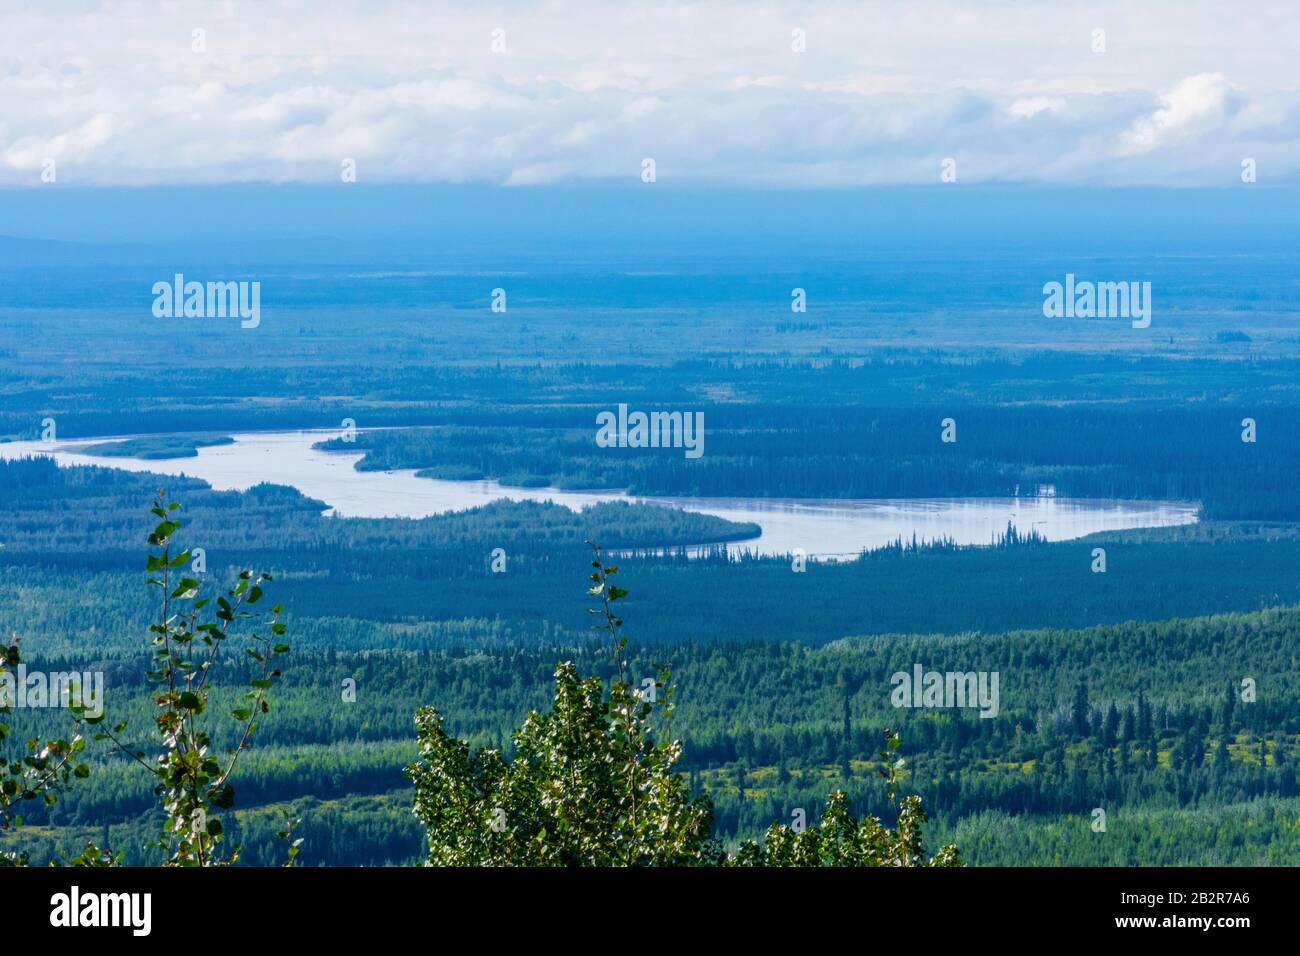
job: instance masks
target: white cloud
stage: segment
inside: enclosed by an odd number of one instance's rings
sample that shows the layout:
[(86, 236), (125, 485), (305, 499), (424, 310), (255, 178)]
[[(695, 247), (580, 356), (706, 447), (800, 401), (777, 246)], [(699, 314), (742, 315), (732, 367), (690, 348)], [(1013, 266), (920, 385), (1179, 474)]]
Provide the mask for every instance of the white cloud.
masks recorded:
[(1121, 152), (1128, 154), (1148, 153), (1173, 140), (1199, 129), (1208, 132), (1222, 126), (1228, 114), (1231, 89), (1222, 73), (1192, 75), (1179, 83), (1171, 90), (1161, 95), (1161, 107), (1150, 115), (1139, 119), (1123, 134)]
[[(639, 177), (642, 157), (656, 157), (659, 182), (817, 186), (937, 181), (941, 157), (957, 157), (961, 182), (1004, 180), (1082, 184), (1154, 183), (1192, 185), (1236, 182), (1241, 156), (1255, 156), (1267, 182), (1300, 182), (1300, 95), (1292, 78), (1300, 25), (1285, 0), (1261, 0), (1243, 17), (1172, 1), (1015, 4), (1004, 0), (914, 0), (906, 4), (829, 0), (812, 7), (789, 0), (739, 0), (614, 5), (595, 0), (451, 4), (434, 13), (405, 0), (346, 0), (326, 5), (290, 0), (139, 4), (73, 0), (52, 8), (6, 11), (0, 43), (0, 185), (36, 185), (43, 158), (59, 161), (59, 183), (146, 183), (268, 180), (337, 181), (340, 161), (354, 157), (361, 181), (483, 181), (518, 185), (571, 179)], [(1107, 53), (1091, 53), (1091, 30), (1107, 29)], [(509, 53), (491, 52), (491, 31), (505, 29)], [(807, 53), (791, 51), (791, 29), (806, 30)], [(190, 49), (195, 28), (206, 30), (207, 53)]]
[(1007, 108), (1007, 112), (1013, 117), (1021, 119), (1027, 119), (1042, 113), (1058, 113), (1065, 109), (1067, 104), (1066, 100), (1061, 97), (1049, 97), (1038, 96), (1020, 98), (1011, 103)]

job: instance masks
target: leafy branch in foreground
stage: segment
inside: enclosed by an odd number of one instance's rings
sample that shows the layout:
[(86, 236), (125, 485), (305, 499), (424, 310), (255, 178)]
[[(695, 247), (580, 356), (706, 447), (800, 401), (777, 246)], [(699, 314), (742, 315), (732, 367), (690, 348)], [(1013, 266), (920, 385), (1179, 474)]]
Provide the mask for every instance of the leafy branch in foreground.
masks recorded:
[[(658, 717), (671, 739), (672, 690), (666, 670), (644, 694), (634, 689), (628, 677), (623, 622), (613, 608), (628, 592), (610, 581), (619, 568), (605, 565), (596, 546), (588, 594), (599, 600), (597, 629), (609, 634), (616, 675), (607, 691), (600, 677), (581, 678), (570, 661), (557, 666), (552, 707), (548, 713), (530, 712), (513, 739), (515, 753), (510, 761), (494, 748), (472, 753), (468, 743), (447, 734), (443, 716), (430, 706), (416, 712), (420, 757), (405, 769), (415, 784), (414, 812), (426, 827), (429, 865), (474, 866), (623, 866), (627, 865), (768, 866), (862, 866), (961, 865), (955, 845), (926, 861), (920, 832), (925, 816), (919, 796), (896, 801), (902, 761), (887, 759), (884, 773), (899, 824), (892, 832), (874, 817), (853, 818), (845, 793), (833, 791), (820, 823), (797, 833), (785, 826), (772, 825), (763, 843), (747, 842), (732, 856), (711, 836), (713, 809), (708, 797), (691, 795), (684, 777), (672, 770), (683, 753), (680, 740), (656, 740)], [(898, 748), (898, 735), (887, 731), (885, 759)]]
[[(154, 791), (161, 799), (167, 818), (157, 845), (168, 854), (165, 865), (184, 866), (230, 865), (238, 859), (240, 847), (223, 857), (218, 849), (225, 836), (220, 819), (210, 813), (234, 806), (232, 775), (260, 720), (269, 710), (269, 692), (282, 673), (276, 661), (291, 649), (281, 641), (286, 631), (281, 606), (271, 607), (265, 635), (255, 630), (269, 616), (252, 608), (264, 598), (263, 584), (272, 580), (269, 574), (242, 570), (236, 583), (215, 600), (200, 596), (201, 582), (181, 571), (193, 558), (188, 550), (172, 554), (172, 539), (183, 523), (175, 514), (180, 504), (167, 501), (165, 489), (159, 491), (150, 512), (160, 520), (147, 540), (154, 549), (147, 558), (148, 584), (159, 589), (160, 620), (149, 627), (154, 664), (147, 677), (157, 686), (153, 699), (159, 710), (154, 722), (162, 750), (150, 763), (145, 750), (122, 742), (125, 721), (97, 734), (95, 739), (110, 740), (113, 751), (129, 756), (157, 779)], [(233, 746), (221, 754), (214, 749), (210, 723), (210, 679), (221, 660), (221, 650), (237, 624), (251, 628), (245, 653), (260, 665), (241, 704), (231, 709)]]
[(514, 738), (515, 757), (509, 762), (491, 748), (471, 755), (468, 744), (445, 733), (443, 716), (428, 706), (416, 713), (421, 757), (405, 769), (415, 783), (415, 812), (428, 831), (428, 864), (469, 866), (566, 866), (685, 865), (714, 861), (720, 851), (709, 838), (713, 812), (706, 799), (691, 796), (685, 779), (671, 770), (681, 755), (681, 742), (656, 742), (649, 723), (658, 694), (636, 694), (627, 678), (621, 622), (612, 606), (627, 593), (608, 581), (618, 568), (604, 566), (597, 550), (589, 593), (599, 599), (600, 628), (609, 634), (618, 675), (607, 693), (601, 678), (580, 678), (571, 661), (558, 665), (553, 706), (549, 713), (530, 712)]
[(838, 790), (831, 793), (819, 824), (797, 832), (785, 824), (772, 824), (762, 842), (746, 841), (730, 861), (733, 866), (961, 866), (958, 848), (952, 844), (943, 847), (933, 859), (925, 860), (921, 828), (927, 817), (919, 796), (911, 795), (899, 802), (897, 793), (904, 761), (894, 756), (902, 740), (898, 733), (885, 729), (885, 749), (878, 754), (884, 764), (879, 773), (886, 782), (888, 798), (895, 811), (897, 826), (892, 832), (875, 817), (853, 818), (845, 792)]
[[(85, 741), (76, 724), (70, 737), (46, 740), (28, 739), (22, 756), (10, 758), (0, 752), (0, 833), (20, 829), (24, 819), (18, 809), (22, 802), (40, 799), (49, 807), (57, 802), (59, 792), (68, 786), (74, 778), (85, 778), (89, 767), (78, 759), (85, 749)], [(0, 717), (8, 713), (13, 705), (13, 669), (22, 662), (18, 641), (15, 636), (7, 646), (0, 646)], [(29, 861), (28, 854), (16, 852), (1, 852), (0, 866), (25, 866)], [(11, 727), (0, 720), (0, 745), (8, 739)]]

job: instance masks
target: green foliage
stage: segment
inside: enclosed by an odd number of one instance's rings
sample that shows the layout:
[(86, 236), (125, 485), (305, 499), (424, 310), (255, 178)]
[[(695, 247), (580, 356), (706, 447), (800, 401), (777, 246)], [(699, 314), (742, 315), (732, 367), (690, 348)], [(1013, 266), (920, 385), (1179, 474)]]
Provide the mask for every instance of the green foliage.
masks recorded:
[[(86, 744), (79, 728), (67, 737), (42, 741), (35, 737), (27, 739), (22, 756), (10, 756), (0, 750), (0, 834), (22, 827), (23, 817), (19, 809), (24, 802), (40, 800), (48, 807), (56, 803), (60, 792), (75, 779), (87, 776), (89, 768), (81, 759)], [(0, 688), (0, 717), (5, 717), (11, 709), (10, 691), (12, 687), (10, 673), (21, 661), (19, 642), (15, 641), (0, 649)], [(16, 851), (0, 852), (0, 867), (28, 865), (28, 854)], [(10, 737), (10, 725), (0, 720), (0, 746)]]
[[(588, 593), (599, 600), (597, 629), (608, 634), (617, 676), (609, 687), (598, 677), (581, 678), (572, 661), (558, 665), (551, 711), (530, 712), (514, 738), (514, 757), (508, 761), (495, 748), (472, 752), (469, 744), (446, 733), (443, 716), (429, 706), (416, 713), (420, 758), (406, 769), (415, 784), (414, 812), (426, 827), (429, 866), (679, 866), (683, 865), (888, 866), (916, 865), (924, 861), (920, 829), (925, 817), (919, 797), (908, 797), (898, 809), (898, 828), (891, 832), (872, 816), (855, 821), (843, 791), (833, 792), (819, 826), (798, 833), (774, 824), (764, 844), (748, 843), (732, 858), (711, 835), (713, 808), (706, 796), (691, 796), (686, 778), (673, 770), (683, 753), (680, 740), (659, 740), (656, 730), (670, 730), (674, 703), (666, 669), (644, 692), (634, 689), (627, 675), (627, 639), (613, 607), (629, 593), (609, 580), (619, 568), (604, 565), (597, 547)], [(930, 864), (960, 865), (955, 846), (948, 846)], [(897, 779), (893, 769), (886, 773), (890, 799), (895, 800)], [(899, 736), (887, 731), (889, 752), (898, 748)]]
[(706, 800), (689, 795), (684, 779), (671, 771), (682, 749), (679, 742), (653, 744), (642, 717), (646, 705), (636, 705), (629, 719), (626, 693), (608, 693), (599, 678), (580, 679), (572, 663), (557, 667), (553, 708), (546, 714), (531, 712), (514, 738), (515, 758), (507, 763), (497, 750), (487, 749), (471, 754), (469, 745), (446, 734), (442, 716), (427, 706), (416, 714), (421, 758), (407, 769), (415, 785), (415, 813), (427, 828), (429, 864), (462, 866), (689, 865), (708, 861), (718, 852), (709, 841), (711, 810)]
[[(291, 650), (282, 640), (287, 626), (279, 619), (284, 607), (276, 606), (266, 615), (252, 609), (264, 596), (263, 586), (272, 576), (243, 569), (236, 583), (213, 606), (210, 598), (200, 597), (201, 581), (182, 572), (193, 556), (188, 550), (172, 555), (172, 539), (183, 523), (175, 514), (181, 508), (160, 489), (151, 513), (160, 520), (147, 540), (154, 549), (147, 558), (148, 583), (159, 590), (160, 620), (150, 625), (155, 709), (154, 725), (162, 750), (152, 763), (145, 760), (146, 752), (122, 743), (125, 720), (95, 736), (112, 742), (113, 750), (132, 758), (156, 778), (154, 793), (161, 799), (166, 818), (157, 846), (167, 852), (166, 866), (217, 866), (235, 863), (240, 853), (238, 845), (226, 856), (219, 851), (225, 836), (222, 820), (211, 812), (231, 809), (235, 799), (231, 776), (260, 720), (269, 710), (269, 691), (281, 674), (277, 659)], [(213, 747), (209, 709), (211, 691), (209, 680), (236, 623), (254, 627), (268, 619), (263, 635), (252, 629), (245, 654), (259, 665), (240, 706), (231, 709), (237, 743), (222, 756)]]
[[(428, 828), (429, 865), (547, 866), (690, 865), (715, 861), (720, 851), (709, 839), (712, 812), (707, 800), (690, 795), (684, 778), (672, 771), (681, 754), (680, 741), (657, 741), (651, 727), (657, 690), (667, 682), (656, 682), (656, 695), (640, 694), (626, 680), (622, 622), (611, 609), (627, 592), (608, 581), (618, 568), (603, 565), (597, 549), (589, 593), (601, 600), (599, 628), (609, 635), (619, 676), (607, 691), (601, 678), (580, 678), (571, 661), (556, 669), (554, 698), (549, 713), (530, 712), (514, 739), (515, 758), (507, 763), (497, 750), (487, 749), (471, 754), (469, 744), (445, 733), (442, 716), (429, 706), (416, 713), (421, 758), (406, 769), (415, 784), (415, 813)], [(659, 714), (671, 717), (666, 694)]]
[(889, 831), (877, 817), (867, 816), (855, 820), (844, 790), (832, 790), (820, 822), (813, 827), (772, 824), (762, 842), (745, 841), (730, 862), (738, 866), (818, 867), (823, 866), (930, 866), (953, 867), (962, 865), (956, 844), (947, 844), (932, 859), (925, 859), (921, 826), (928, 820), (920, 797), (912, 794), (899, 802), (897, 796), (904, 760), (894, 756), (902, 741), (898, 734), (887, 728), (884, 732), (885, 748), (879, 755), (884, 763), (879, 775), (886, 780), (888, 797), (897, 818), (896, 830)]
[(907, 796), (900, 804), (896, 830), (890, 831), (875, 817), (854, 818), (844, 791), (832, 791), (820, 823), (797, 832), (785, 824), (771, 825), (762, 843), (747, 840), (729, 862), (737, 866), (819, 867), (824, 866), (868, 867), (881, 866), (962, 866), (955, 844), (944, 846), (936, 856), (926, 861), (920, 829), (927, 818), (918, 795)]

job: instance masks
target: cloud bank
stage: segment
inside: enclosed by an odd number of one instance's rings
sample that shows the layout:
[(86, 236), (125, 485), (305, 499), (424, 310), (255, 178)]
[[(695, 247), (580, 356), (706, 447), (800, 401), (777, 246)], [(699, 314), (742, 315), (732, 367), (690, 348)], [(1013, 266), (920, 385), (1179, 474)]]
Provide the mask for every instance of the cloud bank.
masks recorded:
[(807, 187), (937, 182), (948, 158), (960, 182), (1199, 186), (1239, 184), (1243, 160), (1254, 159), (1260, 183), (1300, 184), (1300, 99), (1294, 68), (1300, 23), (1284, 1), (1238, 7), (1157, 0), (1147, 3), (858, 2), (544, 3), (95, 3), (75, 2), (5, 10), (0, 38), (0, 186), (38, 186), (53, 176), (58, 183), (118, 185), (265, 181), (339, 182), (350, 160), (358, 180), (377, 182), (487, 182), (513, 186), (641, 176), (645, 158), (653, 158), (658, 183)]

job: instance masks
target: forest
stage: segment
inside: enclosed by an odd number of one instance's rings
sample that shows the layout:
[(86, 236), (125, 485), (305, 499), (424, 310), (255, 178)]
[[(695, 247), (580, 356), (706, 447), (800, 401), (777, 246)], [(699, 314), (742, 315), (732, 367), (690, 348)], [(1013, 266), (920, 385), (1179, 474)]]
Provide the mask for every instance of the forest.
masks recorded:
[[(1206, 404), (1183, 408), (1083, 407), (963, 407), (950, 415), (942, 408), (771, 406), (702, 405), (710, 452), (699, 460), (667, 455), (630, 455), (618, 448), (599, 448), (593, 443), (595, 411), (568, 410), (520, 415), (527, 423), (366, 431), (353, 442), (330, 438), (317, 447), (367, 452), (357, 467), (365, 471), (415, 467), (430, 477), (501, 480), (502, 484), (580, 489), (616, 488), (640, 495), (866, 498), (1010, 497), (1050, 485), (1059, 496), (1200, 501), (1207, 519), (1296, 520), (1300, 513), (1291, 489), (1300, 420), (1294, 409)], [(942, 442), (943, 420), (952, 417), (955, 441)], [(1255, 423), (1252, 441), (1243, 441), (1245, 420)]]
[[(1300, 756), (1300, 672), (1294, 662), (1300, 611), (1276, 608), (1185, 618), (1172, 608), (1178, 595), (1221, 600), (1235, 559), (1254, 589), (1296, 581), (1293, 538), (1262, 532), (1216, 537), (1212, 521), (1187, 532), (1135, 532), (1116, 552), (1140, 557), (1142, 573), (1116, 575), (1112, 600), (1143, 601), (1151, 618), (1097, 626), (947, 627), (959, 614), (944, 600), (909, 615), (924, 628), (885, 628), (891, 617), (861, 608), (899, 605), (903, 595), (956, 574), (968, 615), (997, 623), (982, 604), (1002, 600), (1008, 620), (1046, 613), (1062, 599), (1006, 602), (1007, 568), (1075, 564), (1076, 590), (1096, 587), (1083, 543), (1048, 544), (1011, 535), (993, 548), (899, 546), (795, 576), (786, 562), (642, 554), (625, 561), (631, 675), (651, 676), (670, 669), (689, 787), (713, 800), (716, 834), (733, 844), (800, 810), (812, 813), (840, 788), (858, 812), (887, 813), (876, 751), (884, 727), (901, 734), (907, 791), (920, 795), (931, 815), (929, 843), (956, 841), (973, 863), (1261, 863), (1287, 858), (1300, 808), (1294, 764)], [(274, 863), (284, 813), (302, 814), (303, 864), (414, 863), (424, 851), (401, 769), (414, 755), (413, 714), (433, 703), (467, 741), (509, 752), (511, 728), (545, 701), (557, 660), (611, 678), (609, 658), (583, 619), (580, 581), (588, 535), (630, 526), (620, 519), (607, 526), (555, 506), (499, 504), (437, 520), (330, 519), (292, 489), (263, 486), (238, 494), (183, 481), (172, 486), (187, 502), (186, 547), (203, 541), (210, 556), (205, 576), (224, 579), (249, 560), (273, 569), (297, 641), (274, 714), (241, 770), (240, 803), (226, 827), (251, 863)], [(139, 515), (156, 477), (31, 459), (0, 465), (6, 546), (0, 553), (0, 613), (25, 640), (25, 659), (46, 671), (102, 670), (110, 712), (139, 724), (150, 715), (141, 633), (150, 613), (139, 570)], [(92, 755), (95, 786), (75, 788), (48, 812), (36, 807), (3, 845), (43, 859), (69, 855), (87, 838), (127, 849), (127, 863), (156, 862), (141, 837), (155, 824), (147, 779), (102, 755)], [(936, 670), (1000, 674), (1000, 708), (992, 720), (971, 711), (897, 709), (890, 700), (890, 675), (919, 665)], [(520, 563), (501, 576), (487, 566), (487, 544), (514, 526)], [(16, 735), (44, 733), (57, 713), (18, 710), (9, 719)], [(777, 609), (822, 607), (803, 642)], [(647, 513), (646, 534), (683, 533), (668, 510)], [(1158, 567), (1174, 567), (1166, 606), (1155, 605)], [(229, 675), (229, 694), (256, 666), (245, 660)], [(1089, 829), (1098, 806), (1110, 821), (1103, 835)], [(822, 600), (791, 589), (818, 578)], [(743, 609), (734, 629), (715, 609)], [(1213, 840), (1191, 836), (1214, 815)], [(1197, 550), (1214, 557), (1195, 578)], [(763, 613), (745, 614), (745, 603), (761, 598)]]
[[(903, 737), (907, 789), (921, 795), (934, 820), (931, 841), (956, 839), (971, 864), (1084, 864), (1261, 863), (1286, 857), (1300, 811), (1295, 765), (1300, 745), (1300, 681), (1287, 661), (1295, 645), (1300, 615), (1272, 611), (1156, 624), (953, 638), (848, 639), (817, 650), (794, 644), (668, 645), (631, 658), (634, 676), (671, 666), (689, 785), (714, 801), (717, 831), (732, 839), (756, 835), (769, 821), (821, 806), (832, 789), (844, 789), (860, 811), (887, 814), (875, 752), (881, 728), (894, 727)], [(245, 766), (234, 824), (249, 833), (250, 862), (274, 862), (270, 829), (285, 806), (307, 811), (303, 863), (411, 862), (421, 850), (400, 768), (413, 754), (411, 714), (428, 701), (453, 716), (454, 731), (477, 745), (509, 748), (508, 729), (545, 699), (555, 659), (572, 659), (587, 672), (610, 674), (604, 649), (591, 643), (488, 654), (468, 646), (423, 652), (296, 652), (276, 718)], [(94, 768), (95, 786), (74, 789), (46, 819), (38, 810), (6, 845), (53, 854), (107, 828), (110, 846), (134, 845), (150, 825), (151, 793), (138, 771), (120, 763)], [(993, 669), (1002, 675), (1002, 713), (991, 721), (967, 712), (902, 712), (890, 706), (888, 673), (915, 660), (937, 668)], [(111, 710), (142, 721), (149, 713), (135, 655), (106, 662)], [(1208, 842), (1177, 842), (1171, 834), (1206, 822), (1209, 813), (1221, 813), (1223, 828)], [(1089, 832), (1090, 813), (1101, 806), (1111, 823), (1105, 835)], [(1253, 700), (1241, 702), (1242, 680), (1257, 682)], [(1009, 831), (1017, 838), (1008, 846), (990, 835)], [(148, 853), (131, 849), (127, 861), (147, 862)], [(1151, 687), (1139, 676), (1153, 671), (1164, 676)], [(44, 660), (50, 670), (73, 665), (69, 660)], [(340, 690), (355, 680), (355, 701)]]
[[(753, 533), (709, 516), (656, 506), (612, 502), (576, 513), (544, 502), (499, 503), (424, 519), (340, 519), (321, 516), (321, 505), (284, 486), (259, 485), (244, 493), (215, 492), (192, 480), (167, 483), (190, 500), (191, 524), (182, 532), (186, 545), (203, 548), (209, 574), (222, 576), (247, 563), (274, 569), (293, 612), (310, 615), (335, 649), (437, 648), (449, 633), (467, 634), (486, 645), (514, 647), (583, 631), (584, 615), (564, 601), (589, 540), (634, 552), (619, 559), (639, 580), (629, 605), (653, 608), (636, 630), (639, 642), (790, 640), (819, 645), (853, 634), (994, 632), (1039, 626), (1068, 627), (1248, 610), (1300, 601), (1300, 555), (1293, 526), (1274, 522), (1205, 522), (1191, 526), (1106, 533), (1051, 544), (1016, 535), (995, 547), (896, 544), (845, 562), (813, 563), (801, 574), (784, 558), (685, 557), (674, 545)], [(164, 479), (105, 468), (58, 468), (46, 458), (0, 464), (0, 514), (7, 529), (0, 559), (0, 611), (16, 628), (37, 630), (48, 649), (62, 653), (83, 626), (81, 601), (66, 601), (68, 573), (93, 584), (98, 601), (96, 647), (133, 647), (143, 606), (136, 576), (138, 502)], [(1092, 573), (1092, 549), (1107, 549), (1108, 572)], [(719, 593), (729, 594), (731, 614), (718, 616), (712, 609)], [(493, 551), (504, 551), (504, 572), (493, 572)]]
[[(252, 566), (269, 571), (293, 641), (271, 712), (238, 770), (238, 803), (221, 816), (246, 865), (282, 862), (284, 818), (299, 817), (302, 865), (404, 865), (427, 859), (427, 838), (405, 768), (420, 757), (416, 712), (431, 706), (474, 748), (512, 749), (511, 733), (548, 702), (560, 662), (611, 680), (615, 672), (584, 612), (590, 540), (615, 555), (627, 594), (628, 668), (638, 682), (670, 668), (687, 793), (712, 800), (714, 833), (730, 850), (802, 810), (814, 821), (838, 788), (855, 815), (892, 813), (879, 746), (885, 729), (899, 733), (903, 791), (925, 802), (927, 846), (955, 843), (969, 865), (1137, 865), (1294, 864), (1298, 857), (1300, 521), (1293, 484), (1300, 462), (1300, 362), (1295, 359), (1293, 255), (1140, 257), (1165, 303), (1149, 331), (1086, 321), (1043, 324), (1038, 288), (1069, 256), (1059, 248), (963, 252), (832, 249), (790, 260), (702, 248), (684, 265), (626, 249), (556, 262), (517, 250), (429, 254), (408, 247), (350, 254), (308, 244), (281, 263), (239, 247), (185, 253), (202, 262), (260, 271), (269, 291), (256, 333), (188, 324), (161, 357), (145, 291), (178, 264), (169, 250), (14, 250), (0, 281), (0, 439), (39, 439), (52, 421), (55, 446), (89, 444), (103, 466), (62, 468), (43, 458), (0, 462), (0, 625), (32, 668), (104, 672), (108, 710), (134, 726), (147, 724), (150, 603), (141, 553), (149, 499), (163, 483), (185, 508), (176, 544), (203, 556), (192, 572), (209, 588)], [(270, 483), (220, 492), (197, 480), (115, 470), (114, 456), (184, 460), (250, 430), (322, 428), (322, 448), (363, 454), (360, 469), (412, 468), (429, 478), (678, 496), (829, 498), (1069, 497), (1179, 501), (1200, 507), (1197, 524), (1110, 532), (1054, 543), (1010, 529), (980, 547), (903, 539), (848, 560), (821, 563), (688, 548), (755, 537), (757, 526), (656, 505), (616, 501), (575, 512), (548, 502), (504, 502), (417, 519), (327, 517), (328, 503)], [(23, 828), (0, 835), (0, 850), (65, 861), (92, 839), (134, 864), (159, 862), (156, 801), (137, 769), (90, 746), (90, 785), (72, 787), (53, 807), (26, 807)], [(708, 452), (701, 459), (596, 447), (596, 413), (622, 404), (704, 413)], [(914, 669), (999, 675), (999, 711), (892, 707), (891, 675)], [(11, 740), (55, 732), (61, 713), (13, 711)], [(213, 691), (225, 706), (257, 674), (254, 660), (238, 660)], [(1125, 257), (1089, 247), (1098, 274), (1128, 275)], [(508, 286), (509, 313), (490, 312), (487, 293)], [(791, 314), (790, 289), (807, 288), (810, 312)], [(356, 442), (337, 440), (346, 419), (356, 423)]]

